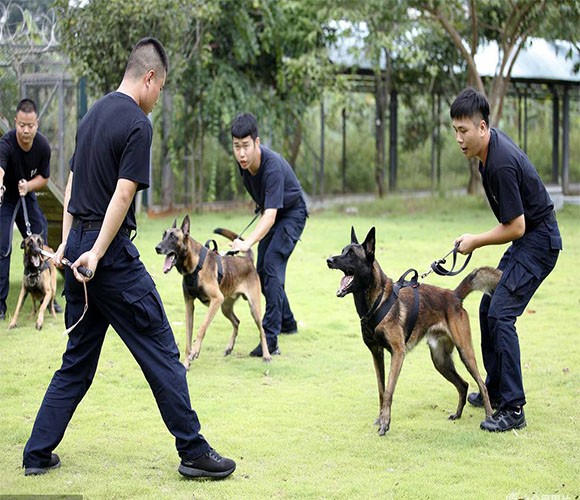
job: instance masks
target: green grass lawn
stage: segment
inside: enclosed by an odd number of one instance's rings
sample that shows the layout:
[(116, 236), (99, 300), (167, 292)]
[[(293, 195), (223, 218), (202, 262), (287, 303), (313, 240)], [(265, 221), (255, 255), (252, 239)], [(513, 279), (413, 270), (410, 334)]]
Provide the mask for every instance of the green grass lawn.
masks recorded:
[[(187, 481), (178, 474), (174, 440), (164, 426), (144, 376), (119, 337), (111, 330), (106, 340), (93, 386), (78, 408), (58, 449), (63, 467), (43, 476), (25, 478), (21, 467), (22, 451), (52, 373), (58, 368), (65, 345), (62, 316), (47, 319), (43, 331), (35, 331), (28, 298), (17, 330), (7, 330), (7, 322), (0, 324), (0, 494), (82, 494), (85, 498), (258, 499), (365, 499), (369, 498), (448, 499), (574, 499), (580, 496), (580, 328), (578, 270), (580, 263), (580, 209), (566, 206), (558, 215), (565, 246), (556, 268), (536, 294), (517, 325), (521, 344), (528, 428), (496, 436), (479, 430), (484, 411), (467, 406), (460, 421), (447, 421), (457, 404), (457, 390), (434, 370), (426, 344), (422, 343), (406, 358), (394, 397), (391, 430), (380, 438), (373, 423), (378, 413), (378, 398), (372, 357), (363, 343), (352, 298), (335, 296), (342, 273), (328, 269), (324, 259), (341, 251), (350, 239), (350, 225), (354, 224), (361, 240), (372, 225), (377, 228), (377, 256), (385, 273), (397, 279), (409, 266), (425, 272), (432, 261), (448, 252), (456, 235), (485, 230), (495, 223), (490, 210), (482, 200), (463, 198), (413, 200), (391, 199), (359, 207), (358, 215), (346, 215), (343, 209), (312, 215), (289, 264), (286, 287), (301, 333), (280, 338), (281, 355), (268, 364), (247, 355), (258, 342), (258, 335), (244, 300), (235, 307), (242, 324), (234, 352), (229, 358), (222, 355), (231, 332), (229, 322), (219, 313), (207, 333), (200, 356), (187, 376), (192, 402), (201, 419), (203, 434), (219, 452), (236, 460), (239, 468), (225, 481)], [(181, 279), (175, 270), (162, 274), (163, 259), (153, 249), (173, 219), (141, 219), (139, 234), (135, 241), (163, 299), (180, 349), (184, 347), (184, 306), (181, 293)], [(252, 217), (249, 212), (192, 216), (192, 235), (203, 242), (217, 225), (240, 231)], [(473, 293), (464, 303), (470, 315), (480, 371), (484, 372), (479, 351), (478, 306), (481, 294)], [(497, 265), (505, 246), (477, 250), (466, 272), (480, 265)], [(9, 313), (13, 312), (22, 274), (20, 249), (13, 254)], [(431, 275), (426, 282), (454, 288), (461, 279)], [(459, 372), (475, 391), (475, 384), (456, 356)], [(197, 327), (207, 309), (199, 304), (194, 315)]]

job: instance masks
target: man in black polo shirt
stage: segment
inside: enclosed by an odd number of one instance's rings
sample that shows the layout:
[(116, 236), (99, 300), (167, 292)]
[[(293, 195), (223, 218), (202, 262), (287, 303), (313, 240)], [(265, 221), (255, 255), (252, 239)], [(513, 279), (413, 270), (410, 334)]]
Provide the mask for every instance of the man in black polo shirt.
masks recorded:
[[(235, 239), (231, 249), (245, 252), (259, 241), (257, 268), (266, 302), (266, 309), (263, 319), (263, 325), (270, 354), (280, 354), (277, 337), (279, 333), (295, 333), (297, 329), (296, 321), (291, 310), (285, 290), (285, 277), (288, 260), (304, 229), (307, 213), (303, 192), (295, 173), (285, 159), (279, 154), (261, 145), (256, 118), (250, 112), (236, 116), (231, 126), (234, 154), (239, 166), (244, 185), (262, 213), (255, 230), (245, 240)], [(262, 356), (262, 348), (260, 344), (249, 354), (253, 356)]]
[(15, 222), (23, 238), (27, 235), (23, 209), (19, 203), (26, 203), (31, 233), (42, 235), (47, 242), (47, 221), (37, 202), (35, 193), (46, 186), (50, 173), (50, 162), (51, 150), (47, 138), (38, 131), (38, 121), (36, 104), (31, 99), (22, 99), (16, 107), (15, 128), (0, 138), (0, 321), (6, 317), (6, 301), (9, 291), (9, 278), (13, 222)]
[[(184, 366), (179, 362), (179, 353), (159, 295), (152, 279), (139, 259), (139, 252), (129, 238), (130, 231), (136, 229), (134, 196), (137, 191), (149, 186), (149, 162), (152, 128), (148, 116), (157, 101), (168, 71), (168, 58), (159, 40), (144, 37), (132, 50), (120, 88), (97, 101), (80, 123), (66, 191), (63, 216), (63, 242), (57, 251), (57, 264), (64, 256), (74, 264), (65, 274), (66, 326), (72, 328), (61, 368), (54, 375), (43, 401), (24, 451), (25, 475), (38, 475), (60, 466), (60, 458), (51, 452), (57, 447), (76, 408), (92, 383), (107, 329), (113, 327), (136, 359), (150, 386), (166, 426), (174, 436), (181, 463), (178, 470), (183, 476), (223, 478), (235, 471), (235, 462), (214, 452), (200, 433), (200, 422), (191, 407)], [(84, 278), (76, 269), (81, 265), (93, 271), (92, 279)], [(88, 294), (86, 313), (84, 283)]]
[[(483, 185), (490, 205), (499, 224), (485, 233), (460, 235), (454, 242), (463, 255), (483, 246), (512, 242), (497, 265), (504, 273), (492, 297), (484, 295), (480, 307), (480, 319), (482, 352), (487, 374), (486, 384), (492, 405), (499, 410), (481, 423), (481, 429), (488, 431), (506, 431), (524, 427), (526, 423), (523, 407), (526, 403), (521, 373), (519, 344), (515, 323), (539, 286), (554, 267), (563, 246), (551, 199), (537, 172), (528, 158), (504, 132), (489, 127), (489, 105), (485, 96), (468, 87), (460, 93), (451, 106), (450, 113), (460, 149), (467, 158), (478, 158)], [(473, 406), (483, 406), (481, 395), (473, 392), (467, 399)]]

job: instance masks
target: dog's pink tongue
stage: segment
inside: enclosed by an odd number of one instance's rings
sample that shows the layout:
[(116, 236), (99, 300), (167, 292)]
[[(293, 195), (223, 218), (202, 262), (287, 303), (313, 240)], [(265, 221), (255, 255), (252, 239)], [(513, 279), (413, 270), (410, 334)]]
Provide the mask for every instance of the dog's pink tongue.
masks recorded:
[(39, 267), (40, 265), (40, 257), (37, 255), (33, 255), (31, 258), (32, 262), (35, 267)]
[(345, 275), (341, 280), (339, 290), (336, 292), (339, 293), (341, 292), (349, 285), (353, 278), (352, 276)]
[(166, 273), (170, 271), (172, 267), (173, 263), (173, 256), (169, 255), (167, 256), (166, 256), (163, 268), (163, 272)]

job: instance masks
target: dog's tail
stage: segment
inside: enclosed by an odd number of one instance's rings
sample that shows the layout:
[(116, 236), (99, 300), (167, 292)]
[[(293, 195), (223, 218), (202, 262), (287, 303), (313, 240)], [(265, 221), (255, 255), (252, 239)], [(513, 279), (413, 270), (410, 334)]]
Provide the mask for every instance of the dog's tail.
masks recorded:
[[(234, 241), (237, 237), (238, 239), (238, 234), (230, 230), (222, 228), (215, 228), (213, 232), (222, 236), (232, 241)], [(245, 254), (248, 256), (253, 260), (253, 252), (251, 249)], [(242, 239), (244, 238), (239, 238)]]
[(462, 301), (474, 290), (478, 290), (484, 293), (491, 294), (495, 289), (501, 277), (502, 273), (499, 269), (485, 266), (487, 267), (481, 267), (473, 271), (465, 278), (461, 282), (454, 291), (456, 296)]

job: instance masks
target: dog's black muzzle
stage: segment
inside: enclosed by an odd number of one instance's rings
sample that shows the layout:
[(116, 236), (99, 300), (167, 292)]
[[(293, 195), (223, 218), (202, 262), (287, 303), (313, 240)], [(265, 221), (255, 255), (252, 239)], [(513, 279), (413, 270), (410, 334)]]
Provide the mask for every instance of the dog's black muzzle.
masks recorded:
[(168, 249), (163, 244), (163, 242), (162, 242), (157, 245), (156, 245), (155, 249), (157, 254), (166, 254), (168, 253)]

